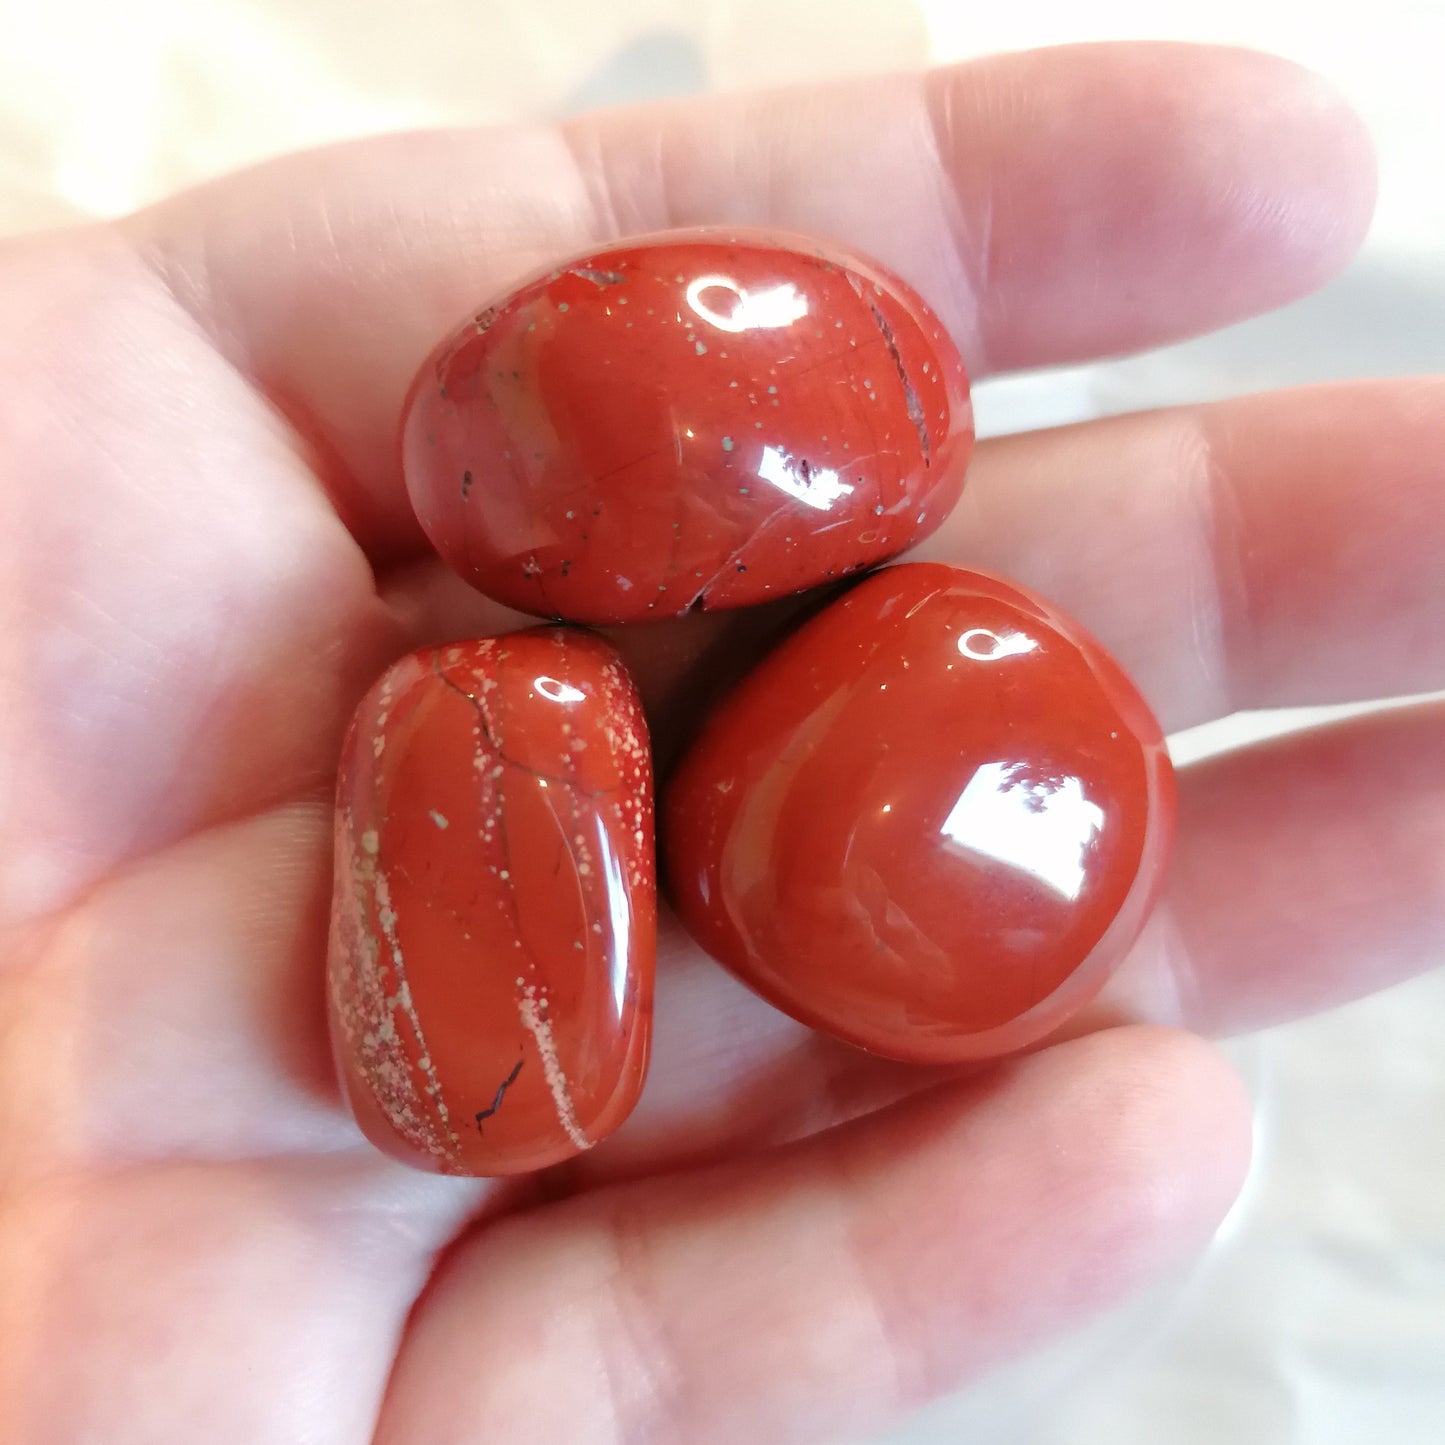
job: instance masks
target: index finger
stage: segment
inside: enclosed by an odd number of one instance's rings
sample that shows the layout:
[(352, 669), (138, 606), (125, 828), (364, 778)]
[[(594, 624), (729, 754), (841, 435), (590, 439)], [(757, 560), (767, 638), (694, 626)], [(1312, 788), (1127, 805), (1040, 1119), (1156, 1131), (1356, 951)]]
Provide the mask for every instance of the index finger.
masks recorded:
[(405, 387), (431, 344), (466, 311), (537, 265), (615, 235), (707, 222), (767, 225), (816, 233), (873, 254), (922, 292), (957, 338), (974, 373), (1067, 361), (1157, 344), (1264, 310), (1314, 289), (1352, 254), (1367, 222), (1374, 194), (1373, 161), (1360, 123), (1323, 81), (1278, 58), (1238, 50), (1157, 44), (1067, 47), (992, 58), (933, 72), (633, 108), (564, 124), (393, 136), (279, 161), (195, 192), (134, 219), (129, 228), (170, 288), (237, 364), (314, 443), (334, 499), (365, 545), (384, 557), (422, 547), (398, 474), (394, 436)]

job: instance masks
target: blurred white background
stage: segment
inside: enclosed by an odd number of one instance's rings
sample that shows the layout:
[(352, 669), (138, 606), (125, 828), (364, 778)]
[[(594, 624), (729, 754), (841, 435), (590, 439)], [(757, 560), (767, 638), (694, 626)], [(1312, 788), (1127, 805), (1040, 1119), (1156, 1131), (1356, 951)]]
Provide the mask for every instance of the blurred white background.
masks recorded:
[[(1163, 38), (1229, 41), (1281, 51), (1333, 77), (1373, 123), (1383, 159), (1380, 215), (1363, 257), (1321, 296), (1211, 338), (1120, 362), (986, 383), (978, 395), (981, 430), (994, 432), (1156, 404), (1340, 376), (1445, 371), (1445, 93), (1445, 0), (1381, 0), (1347, 9), (1328, 0), (1103, 0), (983, 6), (963, 0), (440, 0), (80, 0), (48, 5), (0, 1), (0, 231), (129, 209), (185, 184), (275, 152), (378, 129), (551, 115), (636, 98), (922, 65), (997, 50), (1088, 39)], [(1445, 1423), (1445, 975), (1437, 973), (1379, 998), (1236, 1046), (1260, 1106), (1260, 1151), (1252, 1183), (1212, 1254), (1192, 1276), (962, 1401), (943, 1403), (890, 1441), (1125, 1445), (1443, 1445)], [(1254, 718), (1177, 739), (1181, 758), (1293, 719)]]

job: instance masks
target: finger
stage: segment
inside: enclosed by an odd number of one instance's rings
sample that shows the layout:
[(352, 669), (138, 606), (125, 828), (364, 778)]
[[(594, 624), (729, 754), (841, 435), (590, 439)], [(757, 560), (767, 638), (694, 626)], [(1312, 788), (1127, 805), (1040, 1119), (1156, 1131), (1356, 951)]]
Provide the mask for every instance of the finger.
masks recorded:
[(1429, 702), (1273, 740), (1187, 769), (1180, 793), (1179, 840), (1165, 907), (1101, 1003), (1101, 1016), (1140, 1015), (1219, 1034), (1255, 1029), (1342, 1004), (1437, 966), (1445, 959), (1445, 704)]
[[(1171, 732), (1242, 709), (1354, 701), (1445, 687), (1445, 459), (1445, 377), (1319, 386), (1121, 417), (985, 442), (978, 448), (963, 499), (943, 528), (908, 557), (981, 567), (1021, 579), (1085, 623), (1127, 667)], [(736, 671), (777, 633), (774, 612), (690, 618), (620, 633), (617, 640), (642, 683), (662, 754), (720, 676)], [(496, 624), (499, 611), (433, 561), (394, 573), (386, 594), (418, 636), (439, 640)]]
[(0, 1263), (6, 1288), (0, 1292), (0, 1386), (4, 1391), (6, 1436), (29, 1445), (73, 1445), (80, 1441), (143, 1445), (199, 1440), (218, 1445), (305, 1440), (316, 1445), (353, 1445), (368, 1438), (404, 1322), (440, 1248), (469, 1214), (470, 1194), (463, 1181), (437, 1179), (369, 1159), (332, 1158), (124, 1169), (88, 1177), (66, 1174), (6, 1190)]
[[(1148, 927), (1100, 998), (1064, 1030), (1071, 1036), (1128, 1021), (1162, 1023), (1220, 1035), (1250, 1031), (1350, 1001), (1437, 966), (1445, 956), (1445, 703), (1415, 705), (1280, 738), (1181, 770), (1179, 778), (1179, 832), (1166, 895)], [(652, 1070), (639, 1109), (609, 1144), (578, 1167), (589, 1181), (633, 1173), (662, 1161), (714, 1157), (806, 1135), (933, 1085), (945, 1071), (894, 1064), (848, 1048), (780, 1016), (716, 968), (664, 944)]]
[(345, 1117), (329, 1057), (322, 976), (329, 889), (330, 808), (313, 805), (285, 808), (196, 836), (141, 862), (99, 886), (75, 908), (32, 926), (10, 950), (0, 980), (0, 1014), (9, 1024), (0, 1045), (0, 1074), (9, 1082), (0, 1099), (0, 1127), (20, 1158), (66, 1169), (107, 1169), (155, 1160), (229, 1160), (360, 1147), (360, 1136)]
[(504, 1222), (465, 1241), (441, 1266), (404, 1339), (377, 1431), (377, 1445), (419, 1440), (445, 1445), (518, 1437), (590, 1442), (853, 1439), (1120, 1301), (1204, 1244), (1238, 1190), (1249, 1151), (1249, 1104), (1228, 1065), (1196, 1038), (1162, 1031), (1118, 1030), (1054, 1048), (975, 1084), (952, 1085), (752, 1163), (610, 1190)]
[(1204, 330), (1309, 292), (1352, 254), (1373, 206), (1374, 168), (1361, 125), (1322, 81), (1277, 58), (1236, 50), (1164, 45), (1103, 45), (997, 57), (937, 72), (645, 107), (553, 126), (398, 136), (288, 159), (204, 189), (139, 217), (127, 228), (176, 298), (315, 443), (340, 509), (366, 543), (396, 549), (421, 543), (396, 474), (395, 435), (403, 391), (429, 346), (468, 309), (540, 263), (615, 234), (712, 220), (810, 230), (872, 252), (914, 284), (937, 308), (977, 372), (1117, 352)]
[(1023, 580), (1080, 619), (1124, 663), (1170, 731), (1241, 709), (1358, 700), (1445, 687), (1445, 446), (1445, 377), (1323, 386), (1129, 416), (994, 441), (979, 447), (959, 509), (914, 555), (995, 570)]

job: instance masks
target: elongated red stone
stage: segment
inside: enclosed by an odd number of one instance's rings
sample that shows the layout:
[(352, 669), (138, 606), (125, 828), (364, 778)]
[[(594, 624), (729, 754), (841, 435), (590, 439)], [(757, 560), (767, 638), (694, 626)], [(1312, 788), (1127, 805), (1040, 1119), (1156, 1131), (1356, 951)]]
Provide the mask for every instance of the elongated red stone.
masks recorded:
[(1091, 998), (1137, 935), (1159, 888), (1173, 832), (1173, 778), (1160, 729), (1136, 690), (1096, 641), (1045, 601), (1003, 580), (935, 564), (891, 567), (865, 580), (787, 639), (715, 712), (668, 787), (662, 822), (677, 912), (700, 944), (775, 1004), (807, 1023), (879, 1053), (906, 1060), (945, 1061), (996, 1056), (1024, 1047), (1050, 1032)]
[(956, 349), (935, 316), (911, 289), (873, 262), (808, 238), (764, 232), (698, 230), (647, 237), (591, 252), (529, 281), (471, 317), (428, 358), (413, 387), (403, 427), (403, 470), (418, 517), (442, 557), (481, 591), (521, 610), (578, 621), (613, 623), (748, 605), (803, 589), (887, 558), (936, 528), (956, 502), (974, 437), (968, 381)]
[(362, 1129), (377, 1146), (419, 1167), (455, 1174), (495, 1175), (543, 1168), (591, 1147), (624, 1120), (639, 1095), (648, 1059), (656, 920), (650, 754), (645, 723), (632, 683), (610, 645), (592, 634), (554, 627), (443, 647), (406, 657), (384, 675), (360, 704), (344, 746), (338, 783), (329, 990), (333, 1041), (346, 1093)]

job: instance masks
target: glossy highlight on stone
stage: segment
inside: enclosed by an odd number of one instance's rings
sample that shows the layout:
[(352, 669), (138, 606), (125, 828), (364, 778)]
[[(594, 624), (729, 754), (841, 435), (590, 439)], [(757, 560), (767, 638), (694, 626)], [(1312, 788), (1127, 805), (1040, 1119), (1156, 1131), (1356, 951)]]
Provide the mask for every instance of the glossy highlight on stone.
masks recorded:
[(467, 319), (424, 363), (408, 399), (402, 435), (403, 469), (416, 514), (444, 561), (483, 592), (520, 610), (574, 621), (607, 624), (749, 605), (795, 592), (882, 561), (934, 530), (956, 503), (974, 439), (968, 378), (944, 326), (910, 288), (871, 261), (802, 236), (706, 229), (643, 237), (589, 253), (534, 278)]
[(569, 628), (540, 629), (414, 653), (391, 667), (362, 700), (345, 741), (338, 780), (329, 987), (332, 1038), (345, 1090), (362, 1130), (377, 1146), (417, 1167), (453, 1174), (494, 1175), (541, 1169), (590, 1148), (625, 1119), (640, 1093), (649, 1051), (656, 925), (652, 782), (647, 731), (637, 694), (618, 656), (601, 637)]
[(1131, 682), (1093, 639), (1049, 603), (1002, 579), (934, 564), (910, 564), (874, 573), (792, 635), (715, 711), (665, 791), (662, 829), (670, 884), (680, 917), (701, 945), (777, 1006), (814, 1027), (891, 1058), (939, 1062), (1000, 1056), (1036, 1042), (1091, 999), (1136, 937), (1160, 887), (1174, 828), (1173, 776), (1160, 728)]

